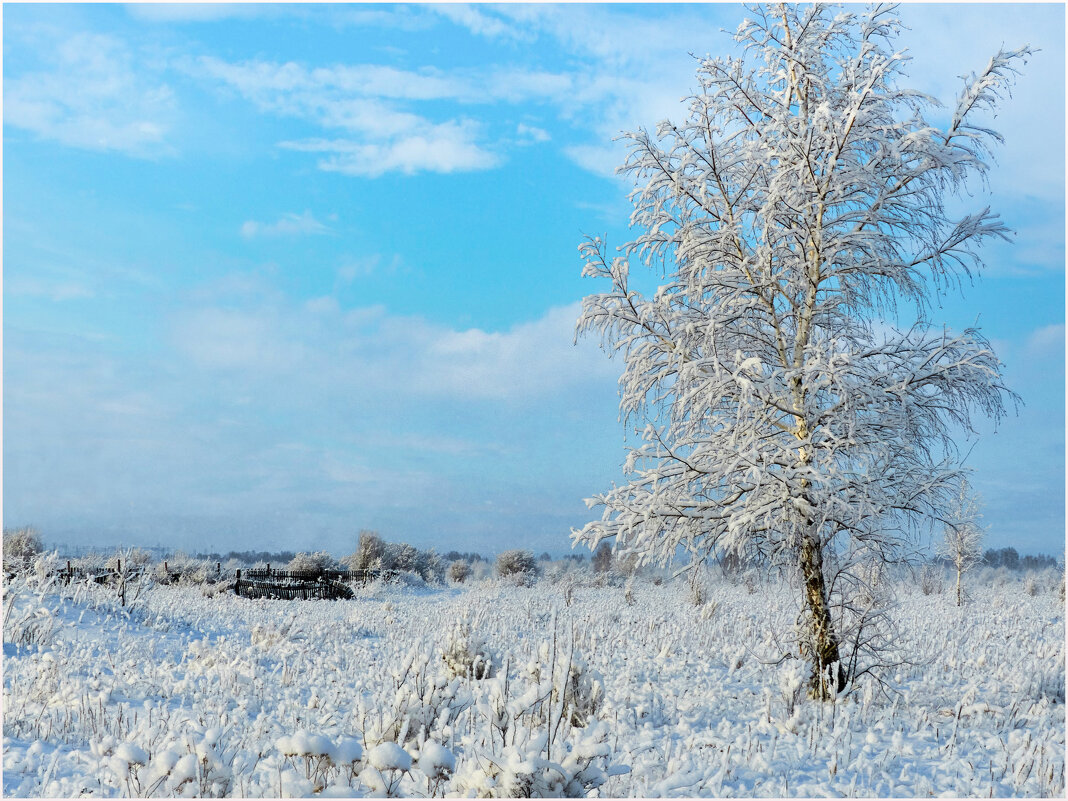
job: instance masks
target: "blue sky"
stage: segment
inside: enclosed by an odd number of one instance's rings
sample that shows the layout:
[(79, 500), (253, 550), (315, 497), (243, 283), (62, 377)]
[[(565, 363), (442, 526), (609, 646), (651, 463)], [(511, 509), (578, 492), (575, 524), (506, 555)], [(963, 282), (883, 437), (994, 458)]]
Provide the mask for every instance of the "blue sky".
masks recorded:
[[(3, 9), (4, 79), (4, 525), (36, 524), (50, 541), (162, 544), (191, 549), (320, 549), (349, 553), (359, 528), (437, 549), (567, 551), (569, 530), (589, 516), (583, 499), (621, 479), (624, 433), (617, 420), (616, 365), (589, 342), (571, 343), (580, 299), (599, 287), (581, 277), (577, 247), (586, 232), (627, 241), (628, 183), (613, 172), (625, 155), (617, 133), (683, 114), (681, 99), (695, 84), (692, 54), (725, 53), (745, 12), (739, 5), (401, 6), (78, 6), (6, 4)], [(1015, 244), (989, 247), (985, 276), (934, 310), (935, 321), (957, 328), (979, 321), (1006, 364), (1006, 378), (1027, 404), (995, 433), (986, 424), (969, 457), (984, 503), (989, 545), (1057, 553), (1064, 547), (1064, 8), (1059, 5), (903, 6), (913, 85), (951, 104), (963, 74), (981, 68), (1000, 45), (1039, 47), (994, 124), (1007, 137), (989, 186), (967, 205), (993, 205), (1017, 232)]]

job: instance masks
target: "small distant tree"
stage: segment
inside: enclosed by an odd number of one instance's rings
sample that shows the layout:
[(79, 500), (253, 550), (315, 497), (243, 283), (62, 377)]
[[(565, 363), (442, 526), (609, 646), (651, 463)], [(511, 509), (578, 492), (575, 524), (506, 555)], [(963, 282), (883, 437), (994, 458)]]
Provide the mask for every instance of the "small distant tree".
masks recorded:
[[(736, 34), (745, 56), (702, 60), (687, 120), (625, 135), (632, 150), (623, 170), (634, 179), (632, 226), (641, 233), (614, 258), (597, 236), (583, 244), (584, 275), (609, 282), (608, 291), (585, 297), (577, 332), (597, 331), (605, 348), (623, 357), (620, 414), (643, 438), (625, 461), (629, 481), (589, 501), (604, 507), (603, 517), (572, 535), (590, 548), (611, 537), (617, 550), (666, 563), (685, 548), (698, 563), (730, 551), (755, 554), (764, 568), (786, 566), (800, 578), (801, 647), (810, 663), (810, 694), (829, 699), (858, 674), (857, 661), (840, 650), (871, 639), (846, 634), (833, 616), (850, 588), (848, 560), (829, 573), (825, 562), (836, 553), (858, 565), (874, 557), (892, 561), (905, 558), (910, 540), (944, 517), (962, 473), (953, 435), (980, 413), (999, 419), (1012, 396), (1002, 384), (1000, 362), (978, 329), (950, 332), (930, 321), (931, 300), (966, 281), (982, 266), (980, 247), (1010, 232), (988, 208), (957, 217), (948, 199), (965, 198), (987, 171), (990, 150), (1001, 139), (979, 116), (998, 107), (1028, 49), (996, 53), (980, 73), (968, 77), (944, 127), (924, 116), (935, 100), (901, 85), (908, 59), (894, 43), (902, 28), (891, 5), (876, 5), (861, 13), (824, 4), (756, 6)], [(630, 282), (631, 258), (657, 270), (655, 295), (645, 296)]]
[(42, 540), (39, 532), (33, 527), (3, 529), (2, 555), (4, 572), (17, 572), (30, 566), (43, 548)]
[(415, 573), (420, 573), (421, 554), (419, 550), (410, 544), (405, 543), (391, 544), (386, 547), (390, 553), (389, 564), (389, 568), (397, 570)]
[(383, 558), (387, 551), (387, 544), (376, 532), (368, 530), (359, 531), (357, 547), (355, 552), (341, 561), (351, 570), (364, 570), (381, 567)]
[(962, 575), (977, 564), (982, 561), (982, 546), (983, 532), (978, 523), (980, 517), (978, 504), (966, 480), (962, 480), (956, 507), (954, 518), (946, 524), (942, 541), (937, 548), (937, 554), (950, 562), (956, 570), (956, 604), (962, 606)]
[(519, 549), (504, 551), (497, 557), (496, 570), (499, 577), (511, 579), (521, 584), (531, 584), (538, 575), (538, 566), (532, 551)]
[(602, 542), (597, 547), (592, 557), (591, 564), (594, 571), (600, 573), (608, 572), (611, 568), (612, 564), (612, 549), (608, 542)]

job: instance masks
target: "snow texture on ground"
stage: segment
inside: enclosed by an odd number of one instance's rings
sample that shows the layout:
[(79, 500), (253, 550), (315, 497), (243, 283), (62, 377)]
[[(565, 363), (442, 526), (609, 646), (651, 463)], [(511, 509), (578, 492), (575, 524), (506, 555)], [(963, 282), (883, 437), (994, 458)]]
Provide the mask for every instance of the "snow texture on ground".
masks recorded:
[(684, 583), (635, 581), (629, 601), (620, 586), (574, 586), (542, 580), (529, 589), (494, 580), (442, 589), (364, 588), (353, 601), (253, 601), (222, 593), (210, 598), (196, 585), (147, 588), (124, 610), (107, 587), (39, 587), (19, 579), (5, 589), (3, 789), (6, 796), (384, 796), (506, 795), (695, 796), (1063, 796), (1065, 741), (1064, 604), (1059, 593), (1060, 576), (1051, 572), (1029, 585), (1010, 575), (971, 585), (969, 604), (957, 609), (952, 592), (926, 596), (908, 580), (893, 583), (892, 617), (899, 631), (883, 687), (865, 680), (833, 705), (804, 700), (805, 666), (794, 658), (768, 665), (788, 652), (797, 593), (784, 583), (711, 581), (704, 606), (693, 606)]

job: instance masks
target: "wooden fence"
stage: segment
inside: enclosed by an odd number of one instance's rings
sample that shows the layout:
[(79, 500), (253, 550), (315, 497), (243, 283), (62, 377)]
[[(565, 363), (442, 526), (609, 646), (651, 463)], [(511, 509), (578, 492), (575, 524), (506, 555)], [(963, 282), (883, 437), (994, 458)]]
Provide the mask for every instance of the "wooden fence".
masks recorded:
[[(393, 580), (399, 575), (395, 570), (335, 570), (289, 571), (273, 569), (269, 565), (265, 568), (243, 571), (239, 569), (230, 586), (237, 595), (248, 598), (268, 598), (290, 600), (347, 599), (355, 596), (348, 583), (366, 583), (376, 580)], [(56, 572), (57, 577), (66, 583), (85, 580), (103, 584), (118, 583), (122, 576), (120, 561), (113, 567), (82, 568), (73, 566), (69, 560), (65, 568)], [(142, 567), (128, 568), (125, 574), (126, 581), (138, 580), (145, 572)], [(217, 563), (215, 571), (209, 571), (207, 578), (210, 583), (224, 580), (221, 564)], [(165, 583), (180, 580), (180, 573), (170, 570), (168, 563), (164, 562)]]
[(397, 578), (398, 571), (369, 569), (357, 570), (315, 570), (289, 571), (273, 569), (268, 565), (266, 568), (252, 569), (245, 571), (238, 571), (239, 576), (243, 573), (246, 579), (260, 581), (294, 581), (303, 582), (326, 581), (366, 583), (379, 579), (388, 581)]
[[(73, 581), (90, 581), (100, 584), (112, 583), (117, 581), (122, 577), (121, 566), (121, 561), (117, 563), (115, 567), (98, 567), (88, 568), (72, 566), (71, 562), (67, 561), (66, 567), (59, 570), (52, 574), (68, 585)], [(127, 568), (125, 576), (128, 581), (137, 580), (143, 575), (144, 571), (141, 567)]]
[(255, 599), (262, 598), (288, 600), (325, 600), (350, 599), (354, 597), (352, 589), (342, 582), (325, 580), (315, 581), (303, 581), (281, 580), (277, 581), (259, 580), (252, 580), (237, 578), (233, 586), (235, 594), (246, 598)]

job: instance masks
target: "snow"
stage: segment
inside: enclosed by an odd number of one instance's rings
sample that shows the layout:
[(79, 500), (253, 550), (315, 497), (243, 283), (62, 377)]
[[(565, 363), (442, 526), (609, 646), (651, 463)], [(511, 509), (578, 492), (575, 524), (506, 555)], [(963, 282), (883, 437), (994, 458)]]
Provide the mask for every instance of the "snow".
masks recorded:
[[(832, 705), (805, 700), (806, 666), (794, 658), (775, 665), (785, 626), (796, 620), (796, 588), (767, 579), (750, 587), (709, 575), (704, 607), (693, 606), (687, 581), (634, 581), (630, 605), (621, 586), (595, 586), (589, 573), (545, 578), (529, 588), (494, 580), (450, 589), (374, 588), (349, 601), (252, 601), (224, 594), (206, 598), (197, 587), (157, 586), (143, 592), (133, 610), (122, 610), (107, 588), (52, 588), (39, 594), (12, 585), (12, 613), (5, 626), (3, 764), (6, 797), (233, 795), (251, 796), (458, 795), (742, 796), (845, 795), (1064, 796), (1064, 608), (1058, 592), (1060, 574), (1038, 575), (1036, 595), (1025, 592), (1025, 578), (981, 571), (964, 577), (969, 603), (958, 609), (953, 590), (926, 597), (905, 574), (890, 581), (891, 613), (900, 633), (884, 686), (864, 681)], [(460, 652), (474, 642), (492, 652), (494, 672), (484, 679), (451, 673), (443, 655)], [(11, 620), (37, 620), (37, 606), (56, 622), (51, 638), (25, 646)]]
[(425, 744), (420, 753), (418, 763), (419, 770), (429, 776), (447, 775), (455, 770), (456, 760), (452, 752), (437, 743), (430, 741)]
[(405, 771), (410, 769), (412, 764), (411, 756), (395, 743), (385, 742), (374, 747), (369, 754), (369, 763), (378, 770), (398, 770)]

